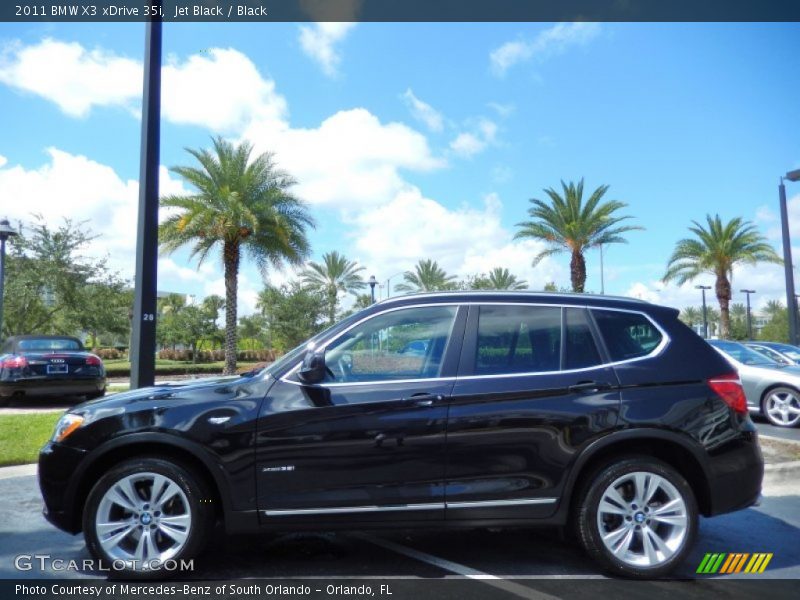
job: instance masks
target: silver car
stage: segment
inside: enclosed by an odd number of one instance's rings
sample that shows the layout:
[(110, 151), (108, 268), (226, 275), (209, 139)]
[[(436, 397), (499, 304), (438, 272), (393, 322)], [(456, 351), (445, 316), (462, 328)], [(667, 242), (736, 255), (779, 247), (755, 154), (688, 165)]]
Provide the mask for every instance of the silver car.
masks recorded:
[(771, 424), (782, 427), (793, 427), (800, 423), (800, 367), (780, 364), (741, 343), (721, 340), (709, 340), (710, 344), (726, 358), (739, 373), (745, 393), (749, 411), (762, 413)]

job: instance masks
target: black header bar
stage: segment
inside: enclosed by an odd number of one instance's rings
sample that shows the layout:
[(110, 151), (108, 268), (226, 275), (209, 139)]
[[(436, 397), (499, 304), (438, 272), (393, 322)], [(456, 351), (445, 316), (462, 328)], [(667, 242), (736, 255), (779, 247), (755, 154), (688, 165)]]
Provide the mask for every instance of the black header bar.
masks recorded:
[(567, 21), (644, 22), (775, 22), (800, 21), (800, 1), (796, 0), (162, 0), (4, 0), (0, 5), (0, 21), (13, 22), (137, 22), (160, 16), (165, 22), (292, 22), (315, 21), (407, 22), (544, 22)]

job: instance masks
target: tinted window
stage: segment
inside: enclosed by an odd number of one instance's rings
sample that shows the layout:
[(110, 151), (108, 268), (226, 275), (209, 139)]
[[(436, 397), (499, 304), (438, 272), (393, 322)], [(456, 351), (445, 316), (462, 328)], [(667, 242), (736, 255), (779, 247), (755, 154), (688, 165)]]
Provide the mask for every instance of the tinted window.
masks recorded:
[(599, 310), (592, 310), (594, 317), (612, 360), (619, 361), (645, 356), (651, 353), (658, 345), (663, 337), (659, 331), (644, 315), (626, 312)]
[(601, 364), (602, 361), (591, 331), (588, 320), (588, 313), (587, 309), (567, 308), (565, 316), (566, 333), (565, 356), (565, 362), (564, 369), (576, 369), (589, 367)]
[(513, 306), (482, 306), (479, 314), (477, 348), (475, 367), (475, 374), (501, 374), (506, 373), (558, 371), (560, 366), (561, 309), (557, 307)]
[(326, 365), (330, 370), (326, 382), (343, 382), (380, 381), (400, 379), (432, 378), (440, 375), (443, 356), (458, 308), (449, 306), (407, 308), (378, 315), (354, 327), (328, 346), (326, 352)]
[(82, 350), (81, 344), (76, 340), (68, 338), (53, 338), (49, 339), (46, 338), (42, 339), (27, 339), (19, 340), (17, 346), (19, 351), (57, 351), (61, 350), (78, 351)]

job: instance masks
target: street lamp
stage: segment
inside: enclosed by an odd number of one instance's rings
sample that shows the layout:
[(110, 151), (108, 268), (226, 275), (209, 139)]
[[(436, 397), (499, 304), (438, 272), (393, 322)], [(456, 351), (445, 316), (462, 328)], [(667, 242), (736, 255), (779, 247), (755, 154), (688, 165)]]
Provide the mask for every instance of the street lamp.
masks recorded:
[(2, 340), (3, 308), (4, 296), (4, 275), (5, 263), (6, 241), (10, 238), (19, 234), (11, 227), (7, 218), (0, 220), (0, 340)]
[(601, 287), (601, 295), (604, 295), (604, 272), (603, 249), (603, 244), (599, 244), (600, 256), (600, 265)]
[(779, 184), (779, 198), (781, 218), (782, 234), (786, 288), (787, 301), (787, 305), (789, 316), (789, 336), (791, 344), (797, 345), (798, 341), (797, 312), (797, 300), (795, 296), (795, 291), (793, 271), (786, 196), (784, 181), (787, 180), (794, 182), (800, 181), (800, 168), (789, 172), (784, 176), (780, 177)]
[(369, 284), (371, 291), (371, 302), (375, 304), (375, 287), (378, 282), (374, 275), (371, 275), (370, 278), (367, 283)]
[(746, 315), (747, 331), (748, 339), (752, 341), (751, 309), (750, 300), (750, 295), (756, 293), (756, 290), (742, 289), (741, 292), (746, 294)]
[(705, 294), (706, 290), (710, 290), (712, 286), (696, 285), (694, 289), (700, 289), (702, 293), (702, 302), (703, 322), (703, 326), (704, 338), (708, 340), (708, 326), (707, 313), (706, 296)]
[(387, 297), (388, 299), (391, 295), (391, 288), (392, 290), (390, 283), (391, 279), (399, 275), (401, 275), (405, 273), (405, 271), (401, 271), (394, 274), (388, 277), (386, 281), (387, 289)]

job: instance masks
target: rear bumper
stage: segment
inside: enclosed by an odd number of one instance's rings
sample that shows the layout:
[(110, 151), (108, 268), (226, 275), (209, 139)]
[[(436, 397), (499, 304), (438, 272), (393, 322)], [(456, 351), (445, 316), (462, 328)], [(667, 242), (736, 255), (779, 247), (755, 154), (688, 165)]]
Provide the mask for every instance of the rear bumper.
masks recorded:
[(708, 479), (710, 502), (710, 516), (726, 513), (746, 508), (757, 504), (761, 496), (761, 489), (764, 472), (764, 463), (756, 431), (746, 431), (740, 438), (725, 445), (717, 451), (710, 452)]
[(70, 379), (51, 379), (43, 378), (0, 381), (0, 397), (9, 397), (20, 394), (33, 396), (76, 395), (91, 394), (101, 392), (106, 388), (107, 381), (105, 377), (98, 378)]

